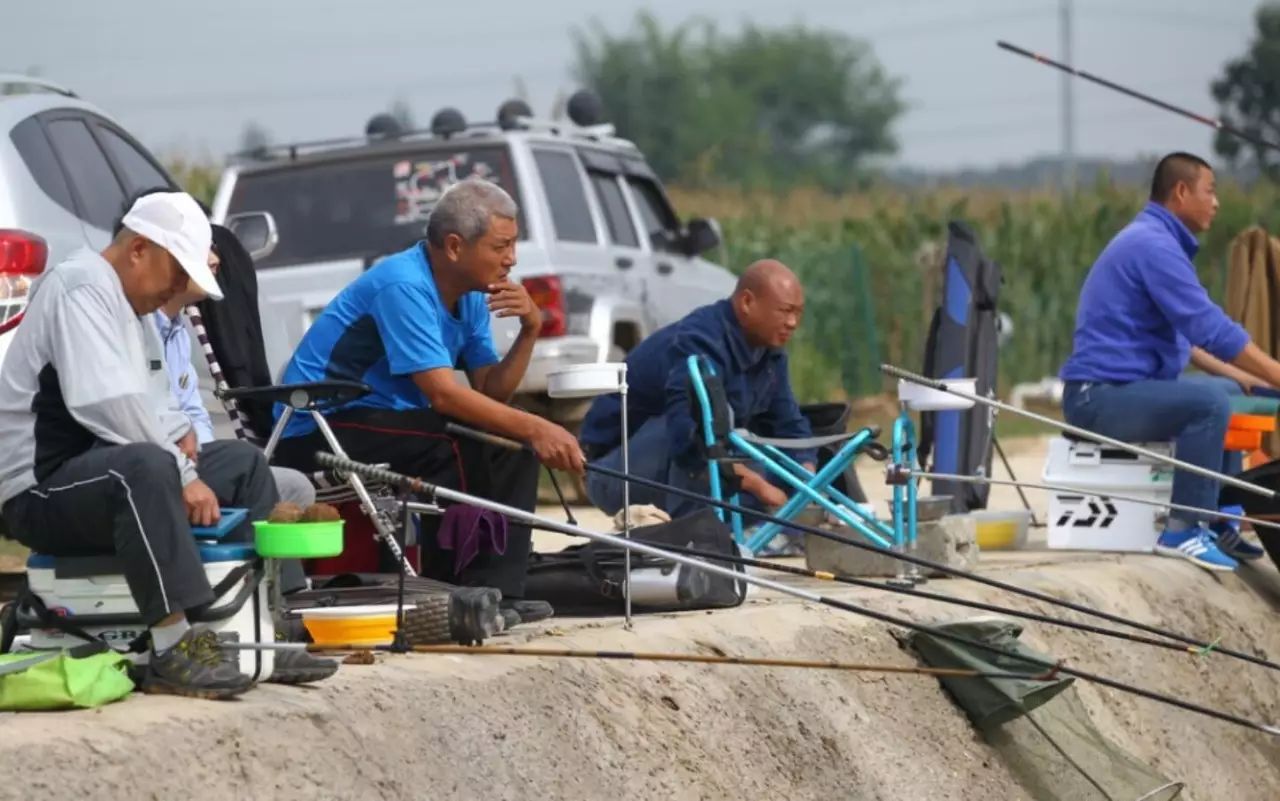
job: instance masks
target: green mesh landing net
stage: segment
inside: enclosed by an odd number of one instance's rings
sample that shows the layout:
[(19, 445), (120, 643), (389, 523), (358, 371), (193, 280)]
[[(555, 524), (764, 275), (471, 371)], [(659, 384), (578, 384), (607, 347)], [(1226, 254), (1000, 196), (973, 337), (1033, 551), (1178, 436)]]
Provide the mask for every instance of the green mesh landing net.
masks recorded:
[[(1171, 801), (1180, 797), (1184, 784), (1166, 778), (1099, 733), (1075, 690), (1072, 677), (1064, 676), (1048, 682), (997, 679), (943, 678), (941, 682), (1031, 797), (1041, 801)], [(1005, 657), (924, 633), (913, 633), (908, 641), (929, 666), (973, 669), (989, 672), (1037, 673), (1044, 669), (1040, 663)], [(1002, 618), (982, 618), (935, 625), (935, 629), (990, 645), (1034, 660), (1053, 661), (1049, 656), (1034, 651), (1019, 641), (1020, 625)]]

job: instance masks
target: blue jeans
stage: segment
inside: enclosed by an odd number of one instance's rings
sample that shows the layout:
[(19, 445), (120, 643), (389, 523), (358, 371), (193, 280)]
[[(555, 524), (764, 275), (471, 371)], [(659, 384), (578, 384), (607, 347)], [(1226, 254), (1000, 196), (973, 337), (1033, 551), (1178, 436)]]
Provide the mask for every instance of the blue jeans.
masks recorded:
[[(1067, 423), (1126, 443), (1174, 441), (1176, 459), (1233, 476), (1242, 470), (1241, 454), (1224, 452), (1223, 445), (1231, 413), (1230, 395), (1243, 393), (1239, 385), (1229, 379), (1202, 375), (1189, 375), (1173, 380), (1151, 380), (1120, 384), (1105, 384), (1086, 382), (1066, 382), (1062, 409)], [(1177, 469), (1174, 476), (1171, 502), (1211, 510), (1218, 509), (1219, 481)], [(1192, 525), (1208, 516), (1184, 511), (1172, 511), (1171, 516)]]
[[(682, 468), (670, 459), (665, 421), (664, 417), (654, 417), (645, 422), (631, 437), (629, 443), (630, 475), (705, 496), (710, 492), (708, 475), (705, 465), (694, 471)], [(665, 511), (674, 518), (690, 514), (709, 505), (662, 490), (631, 483), (630, 500), (632, 505), (651, 504)], [(586, 488), (589, 500), (599, 509), (611, 516), (623, 508), (623, 481), (594, 471), (587, 471)], [(621, 445), (603, 456), (593, 459), (591, 463), (619, 472), (623, 470)], [(747, 492), (740, 496), (741, 505), (754, 510), (762, 510), (759, 501)], [(753, 463), (751, 468), (764, 475), (774, 484), (781, 481)]]

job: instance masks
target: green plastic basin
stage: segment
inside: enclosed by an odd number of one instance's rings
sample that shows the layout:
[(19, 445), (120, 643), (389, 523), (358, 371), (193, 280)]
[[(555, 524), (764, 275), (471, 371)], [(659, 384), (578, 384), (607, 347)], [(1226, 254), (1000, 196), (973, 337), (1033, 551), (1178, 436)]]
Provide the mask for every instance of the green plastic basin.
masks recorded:
[(263, 557), (293, 559), (333, 557), (343, 552), (343, 520), (332, 521), (288, 523), (274, 523), (267, 521), (254, 521), (256, 551)]

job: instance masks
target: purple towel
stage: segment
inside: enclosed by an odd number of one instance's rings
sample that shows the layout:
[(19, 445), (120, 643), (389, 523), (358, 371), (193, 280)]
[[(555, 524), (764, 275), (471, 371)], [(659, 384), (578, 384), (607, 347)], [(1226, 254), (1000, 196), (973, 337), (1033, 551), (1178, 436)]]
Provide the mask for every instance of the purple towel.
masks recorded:
[(505, 517), (492, 511), (462, 504), (456, 504), (445, 509), (437, 535), (438, 545), (444, 550), (455, 551), (454, 576), (458, 575), (479, 553), (505, 554), (507, 543), (507, 521)]

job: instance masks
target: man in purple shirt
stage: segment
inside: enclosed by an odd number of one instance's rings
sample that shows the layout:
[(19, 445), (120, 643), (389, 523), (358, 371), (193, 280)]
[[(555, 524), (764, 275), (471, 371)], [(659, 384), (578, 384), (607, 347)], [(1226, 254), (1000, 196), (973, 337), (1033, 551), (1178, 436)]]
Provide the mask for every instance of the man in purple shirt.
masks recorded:
[[(1251, 342), (1247, 333), (1210, 299), (1191, 261), (1198, 249), (1196, 235), (1208, 230), (1218, 209), (1214, 175), (1207, 162), (1189, 153), (1172, 153), (1157, 164), (1147, 205), (1104, 249), (1086, 277), (1079, 300), (1072, 353), (1060, 373), (1065, 385), (1063, 408), (1067, 422), (1113, 438), (1133, 442), (1174, 440), (1178, 459), (1218, 472), (1239, 471), (1224, 455), (1223, 444), (1231, 412), (1229, 395), (1267, 386), (1280, 386), (1280, 365)], [(1257, 559), (1263, 551), (1240, 537), (1238, 528), (1214, 515), (1174, 510), (1155, 548), (1158, 553), (1185, 558), (1209, 570), (1234, 570), (1238, 559)], [(1176, 504), (1211, 510), (1218, 508), (1218, 481), (1179, 469), (1175, 475), (1171, 501)], [(1181, 376), (1189, 361), (1209, 376)]]

